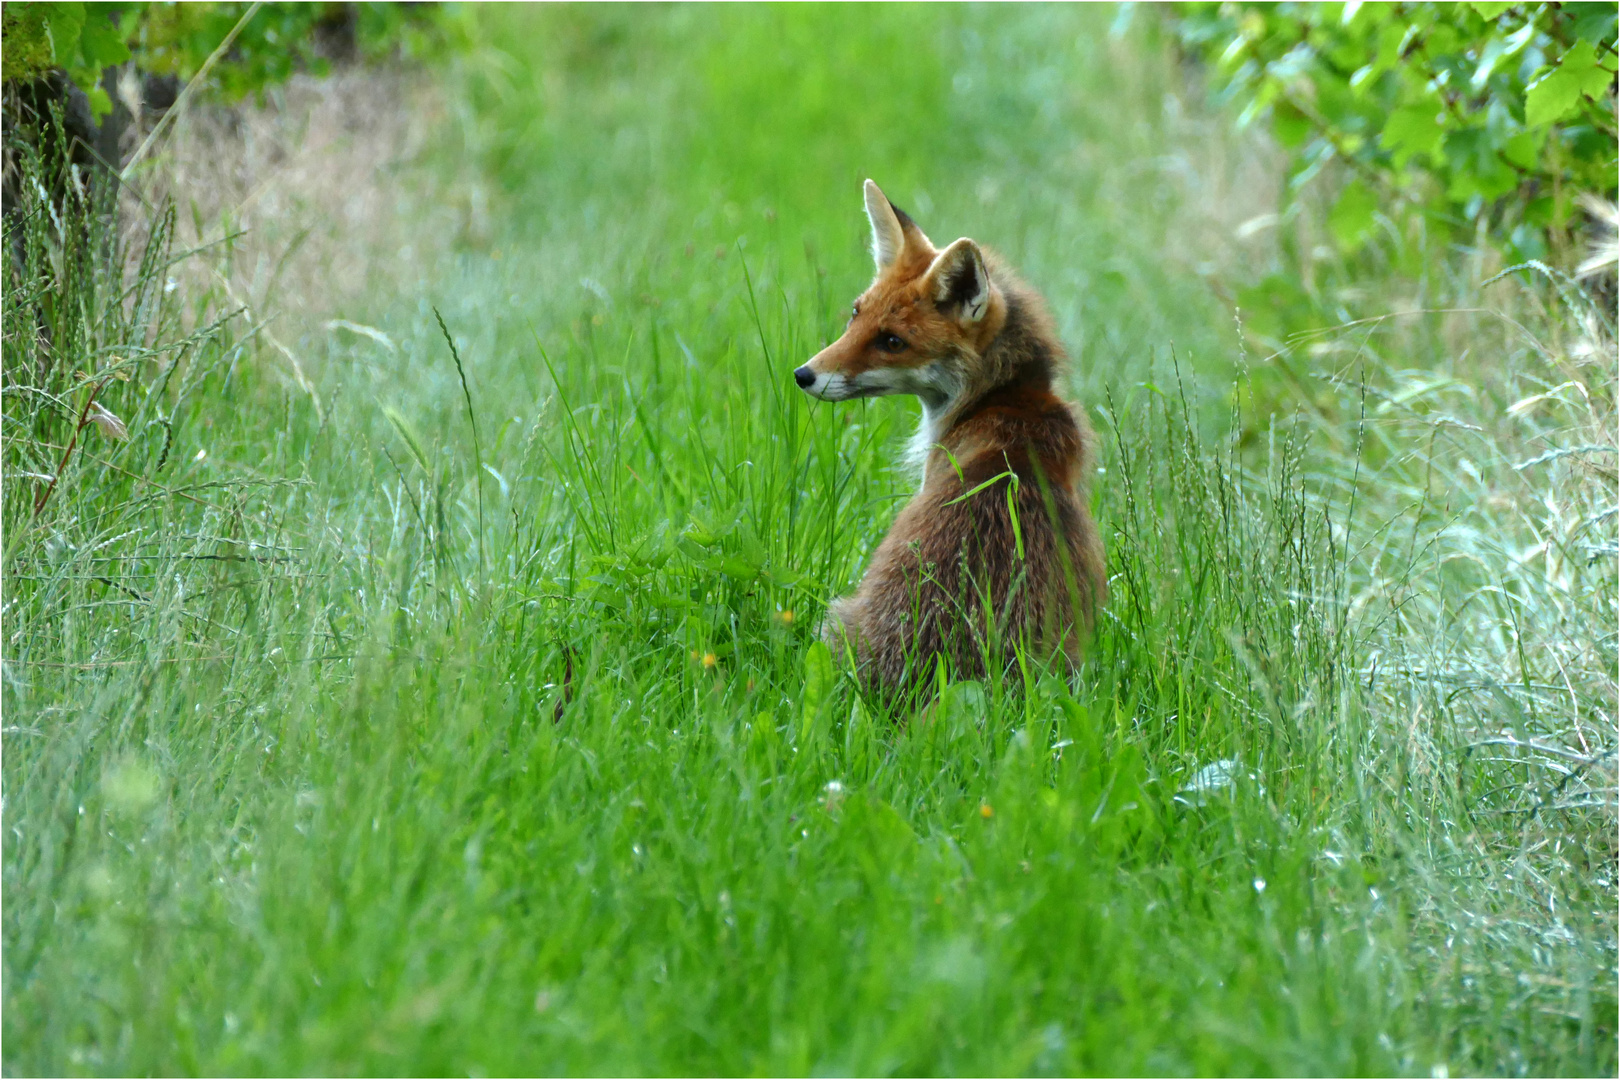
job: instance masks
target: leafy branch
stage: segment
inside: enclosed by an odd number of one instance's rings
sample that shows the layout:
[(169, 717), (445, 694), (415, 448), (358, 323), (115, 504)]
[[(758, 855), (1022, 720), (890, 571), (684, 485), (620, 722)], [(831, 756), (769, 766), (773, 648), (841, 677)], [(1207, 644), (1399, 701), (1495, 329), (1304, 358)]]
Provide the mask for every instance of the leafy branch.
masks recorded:
[(1291, 188), (1303, 189), (1329, 160), (1341, 160), (1355, 175), (1338, 196), (1330, 224), (1342, 247), (1353, 250), (1372, 237), (1379, 209), (1402, 204), (1471, 232), (1481, 225), (1520, 258), (1541, 258), (1568, 233), (1578, 193), (1613, 196), (1616, 184), (1615, 95), (1616, 9), (1611, 5), (1473, 3), (1321, 4), (1200, 3), (1174, 7), (1167, 17), (1186, 55), (1211, 66), (1211, 90), (1220, 102), (1241, 107), (1240, 124), (1266, 119), (1279, 142), (1293, 154)]

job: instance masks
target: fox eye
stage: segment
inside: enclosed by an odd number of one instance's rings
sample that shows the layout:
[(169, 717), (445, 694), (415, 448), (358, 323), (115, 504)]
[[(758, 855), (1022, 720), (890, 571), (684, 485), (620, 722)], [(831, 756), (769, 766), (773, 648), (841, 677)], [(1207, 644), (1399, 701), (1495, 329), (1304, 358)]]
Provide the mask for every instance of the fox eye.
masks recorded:
[(859, 316), (859, 304), (857, 303), (852, 306), (850, 316), (851, 320)]
[(879, 334), (874, 340), (875, 347), (882, 351), (890, 353), (897, 353), (905, 350), (907, 346), (904, 340), (892, 333), (886, 332)]

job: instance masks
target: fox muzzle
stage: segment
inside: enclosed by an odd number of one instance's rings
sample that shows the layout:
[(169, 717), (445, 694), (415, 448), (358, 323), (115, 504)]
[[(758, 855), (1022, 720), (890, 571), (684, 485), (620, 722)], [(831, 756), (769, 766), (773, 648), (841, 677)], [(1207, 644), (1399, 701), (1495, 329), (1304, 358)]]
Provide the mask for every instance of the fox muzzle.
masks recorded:
[(812, 397), (826, 401), (841, 401), (860, 396), (870, 396), (870, 392), (860, 392), (852, 380), (842, 374), (816, 371), (811, 362), (796, 368), (793, 374), (797, 386)]

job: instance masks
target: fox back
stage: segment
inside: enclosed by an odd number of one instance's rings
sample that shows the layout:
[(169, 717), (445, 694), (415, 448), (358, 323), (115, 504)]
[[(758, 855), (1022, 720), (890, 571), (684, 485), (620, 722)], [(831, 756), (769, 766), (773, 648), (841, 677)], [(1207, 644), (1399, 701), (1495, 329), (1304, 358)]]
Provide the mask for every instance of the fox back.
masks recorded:
[(864, 188), (878, 275), (856, 302), (845, 334), (793, 373), (801, 389), (828, 401), (901, 393), (919, 396), (924, 415), (909, 455), (922, 472), (921, 488), (898, 515), (854, 595), (833, 602), (823, 632), (833, 647), (852, 649), (863, 680), (874, 689), (903, 693), (930, 675), (941, 657), (958, 677), (976, 677), (1013, 664), (1017, 647), (1078, 659), (1081, 640), (1105, 597), (1104, 552), (1087, 504), (1092, 438), (1086, 421), (1054, 391), (1068, 363), (1039, 296), (978, 244), (963, 237), (941, 250), (868, 179)]

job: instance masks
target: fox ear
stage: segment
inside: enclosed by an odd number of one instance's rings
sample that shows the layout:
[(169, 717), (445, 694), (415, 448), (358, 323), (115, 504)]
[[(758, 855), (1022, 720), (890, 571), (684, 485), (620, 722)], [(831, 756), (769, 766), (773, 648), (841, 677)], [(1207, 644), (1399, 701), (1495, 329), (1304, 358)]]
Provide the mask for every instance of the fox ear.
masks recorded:
[(972, 239), (962, 238), (952, 243), (936, 257), (926, 273), (927, 285), (941, 310), (953, 310), (958, 321), (970, 324), (980, 322), (989, 311), (992, 286), (980, 249)]
[(881, 275), (905, 256), (910, 260), (920, 257), (932, 258), (934, 251), (931, 242), (911, 218), (903, 211), (893, 205), (873, 181), (869, 179), (864, 184), (865, 206), (872, 230), (872, 251), (877, 270)]
[(904, 247), (904, 231), (895, 209), (875, 183), (869, 179), (864, 184), (865, 207), (872, 228), (872, 252), (877, 268), (880, 273), (894, 264)]

